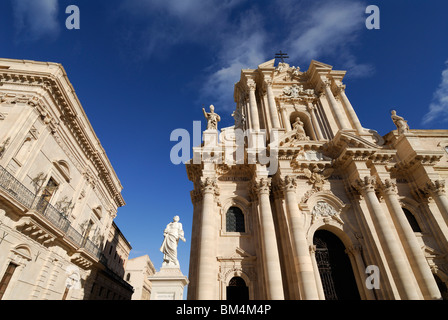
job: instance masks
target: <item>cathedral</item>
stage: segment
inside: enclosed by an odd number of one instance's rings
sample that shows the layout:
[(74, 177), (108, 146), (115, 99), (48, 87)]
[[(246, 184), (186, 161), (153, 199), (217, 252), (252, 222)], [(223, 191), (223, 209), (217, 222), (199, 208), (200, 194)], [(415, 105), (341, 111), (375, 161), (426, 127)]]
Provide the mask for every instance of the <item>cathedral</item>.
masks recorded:
[(204, 114), (208, 122), (201, 145), (193, 147), (193, 158), (186, 163), (188, 178), (192, 183), (193, 221), (189, 273), (188, 300), (447, 300), (448, 270), (448, 200), (444, 185), (448, 176), (448, 130), (418, 130), (409, 127), (405, 119), (393, 111), (390, 116), (397, 129), (382, 136), (375, 131), (363, 127), (345, 91), (345, 71), (333, 70), (332, 66), (312, 60), (307, 72), (282, 61), (275, 66), (275, 58), (259, 65), (257, 69), (243, 69), (234, 89), (234, 127), (219, 128), (219, 109), (212, 106)]

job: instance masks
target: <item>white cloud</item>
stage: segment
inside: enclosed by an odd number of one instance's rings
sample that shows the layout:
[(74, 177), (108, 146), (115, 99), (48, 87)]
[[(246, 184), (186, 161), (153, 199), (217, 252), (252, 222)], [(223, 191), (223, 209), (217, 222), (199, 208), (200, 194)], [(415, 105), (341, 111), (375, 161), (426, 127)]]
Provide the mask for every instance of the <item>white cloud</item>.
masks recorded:
[(17, 33), (17, 41), (35, 41), (43, 38), (54, 37), (59, 33), (60, 27), (57, 20), (58, 6), (58, 0), (14, 0), (12, 3), (14, 14), (16, 31)]
[(436, 120), (439, 122), (448, 122), (448, 59), (445, 63), (446, 67), (442, 72), (442, 78), (440, 83), (437, 89), (434, 93), (432, 102), (429, 106), (429, 110), (427, 114), (423, 118), (422, 123), (425, 125), (432, 123)]
[(233, 95), (234, 85), (239, 80), (241, 68), (256, 68), (258, 64), (273, 58), (275, 53), (281, 49), (288, 52), (292, 63), (306, 68), (311, 59), (320, 59), (324, 62), (346, 69), (351, 77), (359, 77), (369, 75), (374, 71), (370, 64), (359, 63), (353, 52), (353, 47), (361, 31), (365, 29), (365, 11), (366, 5), (359, 1), (346, 0), (322, 1), (277, 0), (263, 5), (245, 0), (204, 1), (200, 0), (129, 0), (125, 5), (126, 11), (131, 12), (138, 27), (129, 33), (133, 37), (140, 32), (138, 37), (139, 47), (144, 47), (143, 55), (147, 57), (157, 55), (158, 51), (169, 52), (175, 45), (193, 43), (205, 49), (205, 54), (214, 56), (214, 62), (199, 73), (205, 75), (201, 80), (198, 101), (201, 105), (210, 103), (215, 105), (218, 113), (220, 109), (230, 114), (234, 107)]
[(246, 12), (239, 22), (232, 27), (229, 31), (222, 35), (221, 43), (219, 51), (218, 60), (215, 67), (217, 71), (208, 75), (201, 90), (201, 99), (213, 99), (213, 103), (216, 107), (226, 111), (232, 111), (235, 107), (233, 96), (234, 84), (240, 80), (241, 69), (256, 68), (258, 64), (264, 62), (267, 38), (262, 24), (262, 20), (258, 13), (254, 12)]
[(365, 12), (366, 4), (359, 2), (343, 0), (344, 1), (317, 1), (304, 13), (300, 7), (291, 7), (296, 9), (284, 13), (285, 18), (291, 26), (289, 35), (283, 45), (289, 48), (291, 59), (307, 63), (312, 59), (328, 58), (332, 60), (337, 59), (339, 65), (347, 69), (349, 75), (353, 77), (359, 77), (368, 75), (374, 70), (371, 65), (358, 63), (356, 58), (352, 53), (352, 47), (359, 36), (360, 32), (365, 29)]
[[(138, 27), (130, 32), (137, 37), (139, 43), (144, 49), (144, 54), (148, 57), (156, 54), (157, 49), (163, 47), (166, 49), (173, 45), (189, 43), (197, 43), (202, 44), (206, 41), (210, 40), (227, 28), (229, 15), (234, 8), (242, 2), (248, 0), (223, 0), (219, 1), (187, 0), (127, 0), (123, 5), (123, 10), (131, 13), (134, 18), (138, 20)], [(215, 41), (210, 41), (210, 47), (214, 46)]]

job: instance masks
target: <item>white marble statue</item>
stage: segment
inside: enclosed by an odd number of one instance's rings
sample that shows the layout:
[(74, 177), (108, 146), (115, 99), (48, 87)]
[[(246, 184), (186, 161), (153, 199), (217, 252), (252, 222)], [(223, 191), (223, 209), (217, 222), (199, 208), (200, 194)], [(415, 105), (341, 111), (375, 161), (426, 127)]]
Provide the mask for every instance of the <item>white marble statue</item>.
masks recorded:
[(172, 222), (167, 225), (164, 231), (164, 240), (160, 249), (160, 250), (164, 255), (163, 262), (162, 266), (180, 266), (177, 258), (177, 248), (179, 239), (185, 242), (186, 240), (184, 237), (184, 232), (182, 228), (182, 224), (179, 221), (179, 216), (175, 216)]
[(212, 104), (210, 107), (210, 111), (208, 114), (203, 107), (203, 111), (204, 115), (208, 122), (207, 126), (207, 130), (217, 130), (218, 128), (218, 123), (221, 119), (219, 115), (214, 112), (214, 107)]

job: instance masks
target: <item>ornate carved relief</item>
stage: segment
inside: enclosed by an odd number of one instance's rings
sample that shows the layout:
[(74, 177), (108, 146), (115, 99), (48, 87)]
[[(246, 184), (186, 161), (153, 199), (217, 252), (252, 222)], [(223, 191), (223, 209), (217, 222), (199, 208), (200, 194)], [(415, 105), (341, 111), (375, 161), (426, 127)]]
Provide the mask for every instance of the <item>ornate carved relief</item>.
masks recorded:
[(337, 221), (338, 223), (342, 224), (344, 223), (340, 217), (340, 212), (339, 212), (332, 206), (326, 202), (324, 201), (318, 201), (314, 207), (311, 214), (312, 214), (312, 223), (316, 222), (320, 218), (324, 219), (324, 222), (328, 223), (329, 219), (333, 219)]
[(311, 172), (311, 170), (307, 168), (303, 169), (304, 176), (305, 175), (308, 179), (308, 183), (312, 184), (312, 188), (318, 191), (324, 190), (323, 189), (323, 187), (326, 182), (326, 179), (331, 176), (333, 170), (332, 168), (322, 169), (318, 167), (314, 167)]
[(314, 90), (312, 89), (304, 89), (303, 85), (292, 84), (294, 85), (284, 87), (283, 92), (282, 92), (284, 97), (289, 98), (300, 98), (313, 97), (314, 99)]

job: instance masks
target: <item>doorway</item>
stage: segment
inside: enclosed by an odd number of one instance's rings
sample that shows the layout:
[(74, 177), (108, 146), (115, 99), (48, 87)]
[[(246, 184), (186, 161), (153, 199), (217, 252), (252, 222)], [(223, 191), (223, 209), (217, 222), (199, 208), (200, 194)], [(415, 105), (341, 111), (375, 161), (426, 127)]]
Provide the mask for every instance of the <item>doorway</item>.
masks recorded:
[(319, 230), (315, 232), (313, 240), (314, 245), (316, 245), (316, 251), (315, 256), (319, 271), (326, 300), (360, 300), (360, 297), (350, 260), (345, 252), (345, 246), (339, 238), (331, 232), (324, 230)]
[(232, 301), (238, 300), (240, 301), (249, 300), (249, 291), (244, 280), (240, 277), (235, 277), (230, 280), (228, 287), (227, 285), (227, 300), (234, 300)]

